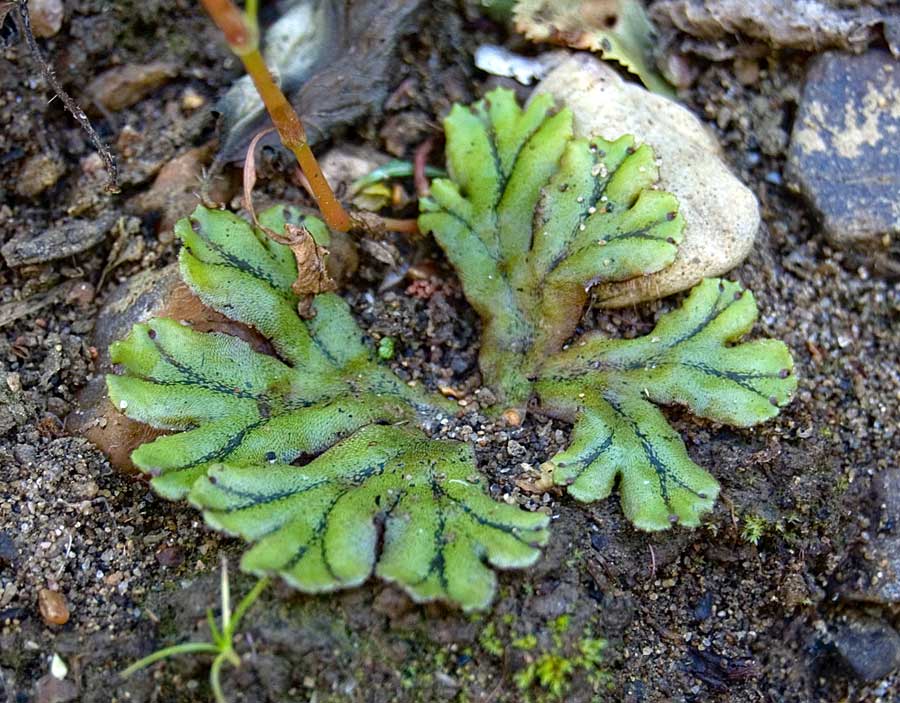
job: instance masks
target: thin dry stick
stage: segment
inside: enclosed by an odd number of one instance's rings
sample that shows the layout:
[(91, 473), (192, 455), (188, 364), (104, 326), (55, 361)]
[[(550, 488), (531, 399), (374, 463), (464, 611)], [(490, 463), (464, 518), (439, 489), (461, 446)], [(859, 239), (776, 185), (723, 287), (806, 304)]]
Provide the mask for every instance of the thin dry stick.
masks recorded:
[(239, 10), (232, 0), (201, 0), (205, 9), (222, 32), (232, 52), (240, 58), (268, 112), (284, 146), (293, 152), (303, 172), (307, 178), (324, 220), (334, 230), (345, 232), (351, 228), (351, 218), (337, 199), (323, 174), (307, 141), (305, 131), (298, 116), (274, 80), (259, 50), (258, 29), (256, 22), (256, 1), (248, 2), (246, 15)]
[(55, 75), (52, 68), (43, 56), (32, 31), (28, 6), (28, 0), (18, 0), (19, 17), (26, 40), (33, 57), (39, 65), (45, 79), (57, 97), (61, 100), (65, 107), (75, 118), (89, 137), (96, 150), (103, 160), (106, 168), (107, 180), (105, 188), (110, 193), (119, 193), (118, 178), (118, 168), (114, 157), (108, 146), (104, 143), (79, 105), (68, 94), (62, 87)]
[(421, 144), (416, 149), (414, 155), (414, 183), (418, 197), (424, 198), (430, 195), (430, 187), (428, 179), (425, 173), (428, 157), (433, 147), (434, 141), (434, 137), (429, 137)]

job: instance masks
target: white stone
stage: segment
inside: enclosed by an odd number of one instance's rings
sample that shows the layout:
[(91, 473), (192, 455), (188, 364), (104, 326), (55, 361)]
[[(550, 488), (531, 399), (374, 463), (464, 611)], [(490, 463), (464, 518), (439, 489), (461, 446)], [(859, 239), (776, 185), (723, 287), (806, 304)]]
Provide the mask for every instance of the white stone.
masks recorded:
[(620, 307), (665, 296), (690, 288), (704, 278), (722, 275), (739, 264), (752, 249), (761, 220), (755, 195), (732, 174), (722, 159), (720, 147), (712, 134), (688, 109), (676, 102), (648, 91), (637, 84), (624, 81), (614, 69), (589, 54), (578, 53), (552, 71), (537, 87), (535, 92), (551, 94), (559, 105), (568, 106), (574, 114), (576, 136), (599, 136), (610, 140), (631, 133), (639, 143), (648, 143), (654, 148), (659, 163), (661, 188), (673, 193), (678, 199), (685, 222), (685, 235), (673, 265), (652, 275), (617, 283), (599, 285), (594, 290), (596, 302), (603, 307)]

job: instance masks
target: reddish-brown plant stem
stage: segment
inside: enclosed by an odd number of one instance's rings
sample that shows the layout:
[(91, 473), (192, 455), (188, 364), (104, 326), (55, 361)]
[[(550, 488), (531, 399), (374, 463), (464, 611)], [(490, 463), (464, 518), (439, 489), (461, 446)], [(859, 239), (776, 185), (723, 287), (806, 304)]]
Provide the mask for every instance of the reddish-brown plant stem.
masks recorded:
[(230, 48), (241, 60), (271, 118), (284, 146), (292, 151), (308, 181), (323, 217), (329, 227), (335, 230), (345, 232), (351, 228), (351, 218), (337, 199), (323, 174), (306, 138), (305, 131), (298, 116), (274, 80), (259, 50), (257, 27), (246, 20), (244, 15), (231, 0), (201, 0), (207, 12), (223, 33)]

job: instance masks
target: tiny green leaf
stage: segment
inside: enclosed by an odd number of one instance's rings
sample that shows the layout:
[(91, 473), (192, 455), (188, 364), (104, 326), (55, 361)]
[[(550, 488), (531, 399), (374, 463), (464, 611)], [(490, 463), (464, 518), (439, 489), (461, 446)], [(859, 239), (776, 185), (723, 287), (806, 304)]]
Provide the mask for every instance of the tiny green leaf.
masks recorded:
[(689, 526), (698, 525), (700, 515), (711, 508), (719, 489), (715, 479), (690, 459), (683, 443), (653, 403), (685, 405), (698, 416), (744, 428), (772, 418), (789, 399), (797, 384), (790, 353), (783, 343), (771, 339), (732, 345), (751, 329), (758, 313), (753, 295), (731, 282), (709, 278), (694, 289), (680, 310), (664, 315), (649, 335), (633, 340), (612, 340), (595, 333), (585, 335), (547, 362), (535, 386), (545, 411), (576, 422), (570, 447), (549, 460), (556, 484), (567, 485), (570, 494), (584, 502), (608, 497), (618, 476), (624, 512), (637, 527), (650, 530), (666, 529), (673, 521)]
[[(402, 585), (418, 600), (449, 599), (468, 609), (485, 607), (493, 596), (495, 578), (484, 562), (503, 569), (532, 564), (546, 538), (547, 517), (494, 502), (484, 489), (468, 445), (430, 439), (420, 430), (378, 426), (405, 422), (425, 428), (457, 409), (455, 403), (406, 384), (378, 360), (390, 354), (386, 344), (377, 351), (365, 339), (342, 298), (330, 293), (314, 297), (312, 319), (300, 319), (292, 284), (297, 275), (296, 260), (290, 250), (231, 213), (198, 207), (190, 218), (177, 223), (176, 232), (185, 244), (179, 255), (182, 277), (205, 304), (259, 333), (255, 344), (224, 333), (201, 333), (170, 319), (155, 319), (135, 326), (125, 339), (111, 346), (111, 358), (125, 373), (106, 377), (112, 403), (130, 417), (171, 432), (139, 447), (131, 454), (135, 465), (152, 476), (153, 489), (172, 500), (187, 496), (203, 509), (211, 526), (261, 541), (243, 560), (248, 571), (278, 573), (306, 591), (332, 590), (357, 584), (369, 576), (377, 559), (377, 574)], [(319, 243), (327, 243), (328, 231), (321, 222), (294, 209), (277, 207), (261, 215), (263, 225), (277, 232), (288, 222), (305, 226)], [(378, 527), (384, 525), (384, 545), (378, 557)]]
[(329, 591), (362, 583), (374, 569), (381, 578), (401, 584), (417, 600), (448, 599), (468, 609), (485, 608), (492, 599), (497, 579), (486, 563), (498, 568), (517, 568), (531, 565), (539, 555), (538, 547), (546, 542), (548, 517), (496, 502), (487, 496), (477, 474), (473, 474), (473, 452), (467, 444), (427, 439), (422, 433), (401, 428), (369, 426), (302, 467), (283, 465), (237, 467), (217, 464), (209, 473), (209, 479), (196, 482), (190, 496), (212, 526), (258, 543), (243, 557), (242, 568), (257, 573), (277, 572), (295, 587), (307, 592)]

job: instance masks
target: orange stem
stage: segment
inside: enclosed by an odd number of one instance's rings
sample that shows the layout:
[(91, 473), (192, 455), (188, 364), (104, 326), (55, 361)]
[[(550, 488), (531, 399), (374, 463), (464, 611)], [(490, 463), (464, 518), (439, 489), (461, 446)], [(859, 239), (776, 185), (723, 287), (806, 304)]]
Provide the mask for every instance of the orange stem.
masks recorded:
[(331, 229), (346, 232), (351, 228), (351, 219), (338, 200), (323, 174), (306, 138), (306, 133), (298, 116), (274, 80), (259, 50), (255, 28), (248, 27), (243, 15), (231, 0), (201, 0), (207, 11), (222, 31), (231, 49), (241, 60), (268, 112), (284, 146), (293, 152), (310, 185), (313, 195), (326, 222)]
[(401, 219), (381, 217), (380, 220), (382, 226), (389, 231), (408, 234), (419, 234), (418, 219)]

